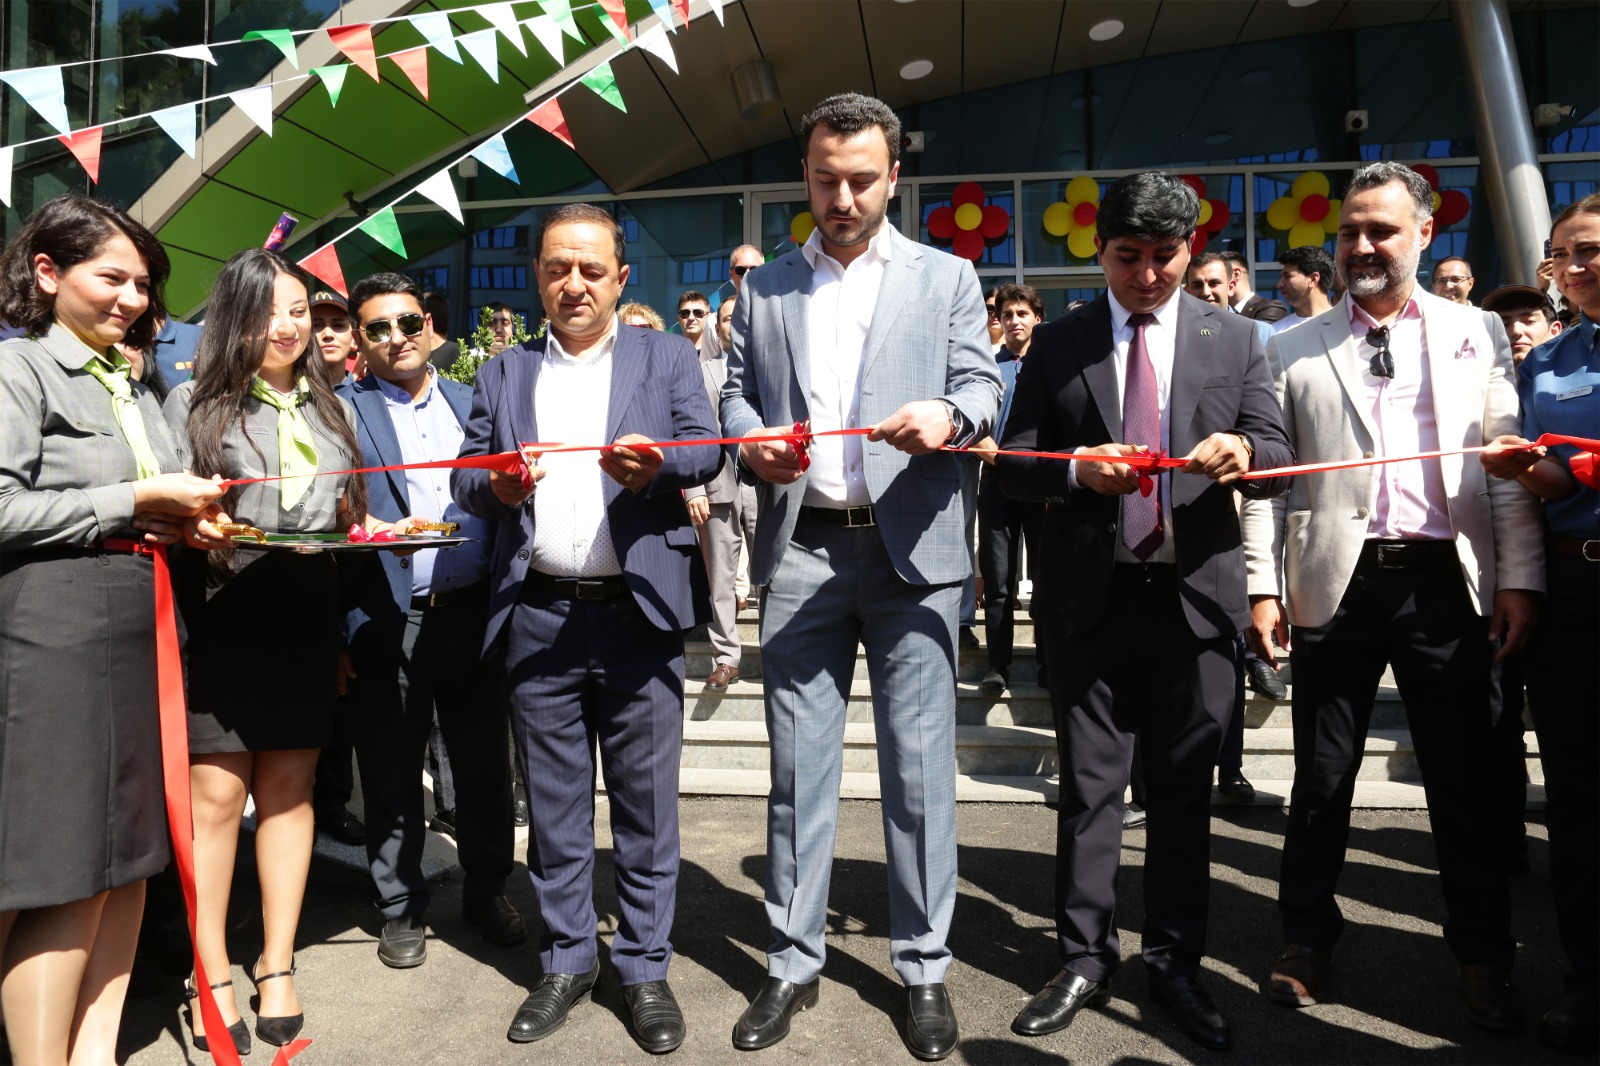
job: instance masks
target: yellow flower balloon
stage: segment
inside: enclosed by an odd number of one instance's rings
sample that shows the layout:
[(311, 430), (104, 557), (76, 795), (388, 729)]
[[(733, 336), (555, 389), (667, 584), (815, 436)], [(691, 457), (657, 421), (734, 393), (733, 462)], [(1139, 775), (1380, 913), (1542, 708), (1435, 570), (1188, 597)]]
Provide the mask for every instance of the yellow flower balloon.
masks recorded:
[(1266, 213), (1267, 222), (1273, 229), (1285, 231), (1291, 230), (1300, 220), (1300, 207), (1299, 200), (1291, 197), (1283, 197), (1273, 201), (1269, 206)]
[(1043, 227), (1049, 235), (1057, 237), (1066, 236), (1069, 232), (1072, 222), (1071, 205), (1064, 202), (1057, 202), (1048, 206), (1043, 213)]
[(1342, 200), (1334, 199), (1329, 201), (1329, 212), (1321, 222), (1327, 234), (1334, 234), (1338, 232), (1339, 226), (1339, 218)]
[(1198, 225), (1203, 226), (1210, 222), (1214, 210), (1210, 201), (1202, 199), (1198, 221)]
[(1314, 194), (1327, 196), (1330, 190), (1329, 180), (1324, 173), (1314, 171), (1310, 171), (1299, 176), (1291, 186), (1290, 197), (1296, 201), (1303, 200), (1306, 196)]
[(1065, 202), (1069, 205), (1075, 205), (1082, 202), (1091, 202), (1098, 203), (1100, 196), (1100, 190), (1097, 181), (1092, 177), (1085, 175), (1081, 175), (1071, 180), (1066, 187), (1065, 194)]
[(1326, 238), (1326, 232), (1322, 223), (1302, 221), (1295, 224), (1289, 231), (1288, 244), (1289, 248), (1312, 246), (1321, 246)]
[(807, 211), (798, 213), (791, 221), (790, 234), (796, 244), (804, 244), (816, 227), (812, 214)]
[(1096, 253), (1095, 245), (1096, 229), (1092, 228), (1076, 228), (1069, 234), (1067, 241), (1067, 246), (1072, 255), (1078, 258), (1092, 258)]

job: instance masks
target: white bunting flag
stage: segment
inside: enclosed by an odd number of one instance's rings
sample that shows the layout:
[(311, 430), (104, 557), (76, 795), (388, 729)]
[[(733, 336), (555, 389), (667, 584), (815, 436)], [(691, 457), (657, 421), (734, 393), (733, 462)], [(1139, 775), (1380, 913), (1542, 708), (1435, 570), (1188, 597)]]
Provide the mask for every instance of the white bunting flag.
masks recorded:
[(50, 66), (0, 72), (0, 80), (11, 86), (44, 120), (61, 134), (71, 134), (64, 98), (64, 86), (61, 66)]
[(171, 55), (180, 58), (199, 59), (215, 67), (217, 62), (208, 46), (204, 45), (191, 45), (162, 50), (159, 54)]
[(497, 55), (497, 31), (491, 28), (473, 32), (457, 38), (458, 42), (488, 75), (498, 84), (499, 65)]
[(724, 12), (723, 13), (724, 0), (707, 0), (712, 11), (717, 17), (719, 24), (725, 25)]
[(409, 16), (410, 24), (442, 55), (458, 64), (463, 62), (455, 41), (454, 33), (447, 13), (437, 11)]
[(477, 8), (478, 13), (488, 21), (523, 55), (527, 54), (526, 47), (517, 18), (512, 9), (510, 0), (504, 2), (486, 5)]
[(415, 192), (427, 197), (454, 217), (458, 223), (464, 222), (458, 198), (447, 168), (438, 172), (416, 187)]
[(229, 94), (230, 100), (255, 124), (268, 135), (272, 136), (273, 113), (272, 88), (268, 85), (255, 87)]
[(0, 146), (0, 201), (9, 207), (12, 201), (11, 190), (12, 190), (13, 146)]
[(679, 71), (674, 52), (663, 26), (659, 22), (638, 36), (636, 45), (647, 51), (670, 67), (675, 74)]
[(524, 21), (523, 25), (531, 32), (545, 50), (559, 66), (565, 66), (563, 41), (564, 36), (559, 26), (549, 16), (541, 15)]
[(195, 158), (196, 142), (196, 122), (197, 104), (182, 104), (153, 113), (151, 117), (190, 158)]

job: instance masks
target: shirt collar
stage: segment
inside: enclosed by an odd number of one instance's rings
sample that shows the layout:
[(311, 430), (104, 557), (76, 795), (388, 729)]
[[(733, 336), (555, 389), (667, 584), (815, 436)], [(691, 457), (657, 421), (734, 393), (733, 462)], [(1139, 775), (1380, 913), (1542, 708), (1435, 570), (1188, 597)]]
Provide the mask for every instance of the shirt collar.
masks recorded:
[[(1175, 331), (1175, 322), (1180, 299), (1181, 289), (1175, 289), (1167, 301), (1153, 312), (1157, 322), (1164, 330)], [(1132, 312), (1123, 307), (1108, 287), (1107, 293), (1113, 321), (1113, 332), (1120, 332), (1127, 329)]]
[(40, 339), (41, 346), (65, 369), (80, 370), (93, 360), (103, 357), (114, 364), (119, 353), (109, 348), (103, 353), (98, 352), (83, 343), (71, 330), (56, 321)]
[(427, 384), (421, 395), (414, 400), (408, 390), (402, 386), (388, 381), (375, 374), (371, 375), (381, 393), (391, 402), (404, 406), (421, 406), (431, 400), (435, 387), (436, 372), (431, 364), (426, 367), (427, 377)]
[(582, 358), (574, 357), (565, 350), (552, 329), (547, 334), (546, 359), (559, 364), (573, 366), (588, 365), (613, 353), (618, 333), (619, 319), (613, 316), (608, 331), (598, 346), (592, 349), (589, 354)]
[[(892, 240), (890, 227), (886, 220), (868, 243), (865, 255), (884, 263), (892, 260)], [(822, 259), (838, 264), (838, 261), (824, 250), (821, 243), (821, 229), (817, 226), (800, 250), (813, 271), (817, 270)]]
[(1572, 329), (1579, 334), (1587, 351), (1592, 354), (1596, 348), (1597, 340), (1600, 340), (1600, 323), (1584, 314), (1580, 313), (1578, 322)]
[[(1359, 303), (1354, 297), (1347, 297), (1343, 302), (1347, 308), (1347, 316), (1353, 332), (1365, 333), (1367, 329), (1376, 328), (1379, 324)], [(1398, 321), (1409, 319), (1422, 320), (1423, 316), (1422, 308), (1417, 296), (1418, 290), (1414, 283), (1411, 293), (1396, 319)]]

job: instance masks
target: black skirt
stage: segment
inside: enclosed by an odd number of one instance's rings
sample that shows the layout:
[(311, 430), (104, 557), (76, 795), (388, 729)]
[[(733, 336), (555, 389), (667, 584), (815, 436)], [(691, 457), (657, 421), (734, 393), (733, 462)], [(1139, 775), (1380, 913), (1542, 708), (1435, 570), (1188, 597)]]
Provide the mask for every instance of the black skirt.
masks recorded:
[(247, 549), (238, 550), (240, 570), (221, 581), (202, 553), (186, 552), (178, 564), (180, 592), (186, 630), (190, 752), (200, 754), (324, 748), (334, 742), (340, 622), (339, 570), (333, 555), (268, 552), (246, 558)]
[(170, 853), (163, 792), (154, 635), (154, 563), (149, 557), (123, 553), (65, 549), (9, 552), (0, 560), (0, 911), (38, 908), (82, 899), (150, 877), (168, 864)]

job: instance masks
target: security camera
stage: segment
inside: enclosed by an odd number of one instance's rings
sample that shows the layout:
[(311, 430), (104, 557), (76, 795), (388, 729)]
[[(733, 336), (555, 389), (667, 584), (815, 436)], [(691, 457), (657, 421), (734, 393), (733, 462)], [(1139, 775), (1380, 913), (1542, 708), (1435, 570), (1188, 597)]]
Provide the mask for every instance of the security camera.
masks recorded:
[(1555, 103), (1542, 103), (1535, 107), (1533, 115), (1533, 125), (1541, 127), (1549, 127), (1559, 125), (1564, 119), (1573, 115), (1577, 109), (1573, 106)]
[(1345, 113), (1344, 120), (1344, 128), (1346, 133), (1362, 133), (1367, 131), (1370, 125), (1369, 114), (1367, 110), (1350, 110)]
[(906, 131), (902, 137), (902, 149), (907, 152), (921, 152), (925, 150), (925, 132), (919, 131)]

